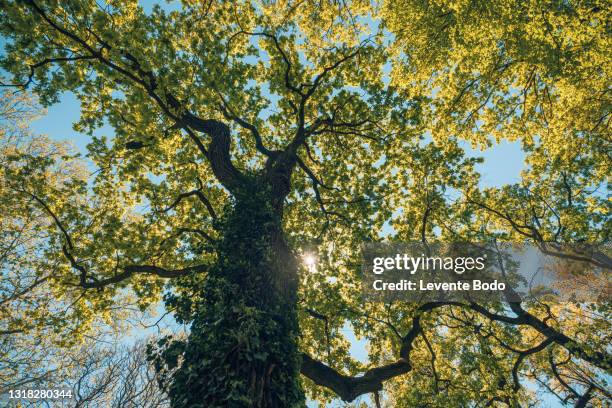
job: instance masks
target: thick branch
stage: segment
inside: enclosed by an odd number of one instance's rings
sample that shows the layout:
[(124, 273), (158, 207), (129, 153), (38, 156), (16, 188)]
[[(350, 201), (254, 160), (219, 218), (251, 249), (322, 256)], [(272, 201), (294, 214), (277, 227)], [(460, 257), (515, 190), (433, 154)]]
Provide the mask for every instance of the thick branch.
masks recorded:
[(51, 217), (58, 228), (62, 233), (65, 242), (62, 246), (62, 251), (64, 255), (68, 260), (71, 266), (79, 272), (79, 285), (85, 288), (102, 288), (108, 285), (120, 282), (129, 278), (133, 275), (139, 273), (150, 274), (165, 278), (174, 278), (196, 272), (202, 272), (207, 268), (203, 265), (192, 266), (180, 269), (170, 270), (152, 265), (128, 265), (123, 267), (123, 272), (101, 280), (89, 274), (88, 270), (85, 266), (78, 262), (72, 253), (74, 249), (73, 241), (70, 235), (57, 216), (46, 203), (42, 199), (35, 195), (22, 190), (18, 190), (30, 196), (43, 207), (43, 208)]
[(510, 307), (518, 316), (523, 323), (532, 327), (539, 332), (556, 343), (566, 348), (571, 354), (596, 366), (604, 370), (608, 370), (612, 369), (612, 358), (606, 351), (589, 350), (589, 348), (548, 325), (530, 313), (526, 311), (517, 303), (510, 303)]
[(413, 343), (422, 331), (420, 319), (423, 313), (452, 303), (427, 303), (418, 307), (413, 318), (413, 325), (406, 335), (402, 339), (402, 345), (399, 359), (395, 362), (366, 371), (363, 376), (353, 377), (344, 375), (330, 367), (312, 358), (306, 354), (302, 354), (302, 360), (301, 373), (319, 385), (324, 386), (332, 390), (345, 401), (351, 401), (363, 394), (375, 392), (382, 390), (382, 382), (407, 373), (411, 370), (410, 359), (410, 353), (413, 347)]
[(127, 279), (136, 274), (149, 274), (164, 278), (174, 278), (187, 275), (193, 273), (206, 271), (206, 267), (203, 265), (199, 265), (178, 269), (170, 270), (152, 265), (128, 265), (123, 268), (123, 272), (108, 278), (100, 280), (96, 279), (92, 281), (87, 281), (82, 279), (80, 285), (85, 288), (102, 288), (111, 284), (118, 283)]
[(518, 352), (520, 353), (513, 367), (512, 371), (512, 375), (514, 383), (513, 389), (516, 393), (520, 388), (520, 383), (518, 373), (521, 365), (524, 359), (528, 357), (529, 355), (537, 353), (545, 349), (549, 345), (553, 343), (553, 339), (547, 338), (546, 340), (534, 347), (530, 349)]
[(335, 392), (339, 397), (345, 401), (352, 401), (360, 395), (382, 390), (382, 383), (387, 380), (406, 373), (411, 370), (410, 364), (406, 361), (401, 359), (393, 363), (372, 369), (367, 371), (363, 376), (355, 377), (346, 376), (337, 372), (337, 371), (322, 363), (313, 359), (306, 354), (302, 354), (301, 373), (317, 384), (328, 388)]
[(575, 405), (573, 406), (576, 408), (582, 408), (586, 407), (588, 402), (591, 400), (592, 396), (592, 392), (594, 391), (595, 387), (592, 385), (590, 385), (586, 392), (577, 400)]
[(587, 353), (582, 346), (525, 312), (517, 317), (512, 317), (496, 314), (477, 304), (465, 304), (458, 302), (437, 302), (435, 303), (426, 303), (418, 307), (413, 317), (412, 326), (406, 335), (402, 337), (402, 345), (399, 354), (399, 358), (396, 362), (367, 371), (363, 376), (357, 377), (346, 376), (305, 354), (302, 355), (302, 374), (309, 378), (317, 384), (328, 388), (335, 392), (345, 401), (351, 401), (361, 394), (380, 391), (384, 381), (406, 373), (411, 370), (410, 357), (414, 341), (422, 332), (421, 319), (422, 314), (440, 307), (447, 306), (467, 307), (493, 320), (511, 324), (519, 324), (530, 325), (547, 337), (543, 342), (531, 349), (518, 352), (519, 356), (513, 369), (513, 376), (516, 384), (518, 384), (518, 370), (525, 357), (543, 350), (552, 343), (562, 345), (571, 353), (603, 369), (610, 369), (610, 358), (603, 352)]
[(202, 119), (188, 112), (182, 117), (182, 123), (197, 131), (207, 134), (212, 138), (206, 155), (211, 165), (213, 172), (217, 178), (225, 187), (234, 192), (242, 186), (245, 182), (245, 176), (232, 164), (230, 152), (231, 144), (230, 129), (225, 123), (212, 119)]
[(522, 308), (520, 304), (515, 302), (509, 302), (510, 308), (518, 317), (512, 317), (489, 312), (486, 308), (474, 303), (467, 305), (459, 303), (455, 305), (467, 307), (479, 313), (492, 320), (515, 325), (526, 325), (530, 326), (550, 340), (566, 348), (571, 354), (605, 370), (612, 368), (612, 357), (604, 351), (589, 350), (589, 348), (555, 329)]

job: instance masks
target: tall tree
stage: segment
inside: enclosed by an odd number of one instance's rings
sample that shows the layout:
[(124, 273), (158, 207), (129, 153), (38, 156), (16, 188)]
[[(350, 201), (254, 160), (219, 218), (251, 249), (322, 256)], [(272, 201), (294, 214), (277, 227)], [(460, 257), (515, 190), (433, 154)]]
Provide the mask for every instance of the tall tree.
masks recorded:
[[(532, 398), (519, 379), (536, 378), (565, 400), (579, 402), (610, 397), (599, 373), (610, 369), (608, 309), (543, 304), (499, 304), (494, 308), (469, 303), (383, 304), (362, 300), (355, 266), (361, 242), (382, 240), (389, 222), (400, 240), (494, 239), (567, 242), (577, 239), (607, 241), (609, 203), (598, 191), (610, 170), (608, 151), (595, 137), (609, 144), (609, 86), (605, 56), (608, 22), (606, 5), (528, 3), (517, 13), (502, 0), (485, 7), (481, 2), (317, 2), (183, 1), (179, 10), (167, 11), (157, 6), (148, 14), (135, 1), (1, 1), (0, 28), (7, 41), (1, 67), (13, 75), (3, 85), (34, 90), (45, 105), (57, 102), (62, 92), (73, 92), (81, 102), (81, 116), (74, 129), (91, 134), (105, 122), (115, 128), (113, 138), (92, 137), (88, 156), (99, 169), (90, 184), (32, 185), (28, 172), (11, 173), (14, 197), (32, 198), (52, 222), (56, 234), (50, 243), (62, 264), (57, 285), (78, 285), (100, 302), (110, 302), (129, 288), (137, 294), (144, 309), (162, 296), (179, 321), (192, 324), (188, 340), (160, 339), (153, 356), (173, 407), (287, 407), (304, 405), (304, 388), (321, 401), (336, 396), (348, 401), (370, 392), (379, 404), (384, 382), (396, 382), (385, 394), (397, 407), (425, 403), (437, 406), (519, 404)], [(478, 159), (466, 156), (461, 139), (486, 144), (503, 137), (522, 140), (529, 167), (520, 184), (497, 189), (479, 189)], [(348, 340), (340, 333), (348, 323), (370, 342), (370, 368), (350, 358)], [(554, 124), (548, 104), (572, 107), (568, 113), (555, 112)], [(553, 27), (543, 33), (537, 19), (540, 15)], [(307, 269), (300, 260), (307, 255), (316, 260)], [(576, 325), (578, 315), (592, 330)]]

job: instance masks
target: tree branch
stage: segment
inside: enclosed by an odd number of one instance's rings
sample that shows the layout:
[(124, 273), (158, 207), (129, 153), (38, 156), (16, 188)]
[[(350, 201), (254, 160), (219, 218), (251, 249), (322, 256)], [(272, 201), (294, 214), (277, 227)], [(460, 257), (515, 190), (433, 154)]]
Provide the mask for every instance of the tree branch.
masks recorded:
[(412, 327), (402, 339), (402, 344), (399, 359), (395, 362), (368, 370), (361, 376), (351, 377), (343, 374), (303, 353), (302, 360), (301, 373), (319, 385), (327, 387), (333, 391), (345, 401), (351, 401), (363, 394), (381, 391), (383, 382), (409, 372), (412, 368), (410, 362), (410, 353), (413, 347), (413, 343), (422, 331), (420, 320), (422, 314), (440, 307), (452, 304), (452, 302), (437, 302), (435, 303), (425, 303), (418, 307), (413, 318)]
[(335, 392), (345, 401), (351, 401), (360, 395), (381, 390), (383, 382), (390, 379), (409, 372), (412, 368), (410, 364), (410, 354), (414, 346), (414, 341), (422, 332), (421, 317), (424, 313), (445, 306), (455, 306), (469, 308), (493, 320), (511, 324), (523, 324), (531, 326), (547, 337), (543, 342), (531, 349), (519, 352), (519, 357), (513, 368), (513, 376), (515, 380), (515, 387), (518, 382), (518, 368), (526, 356), (543, 350), (552, 343), (562, 345), (571, 353), (605, 370), (609, 370), (610, 358), (603, 352), (596, 352), (592, 355), (581, 349), (577, 343), (541, 322), (534, 322), (535, 317), (528, 318), (524, 313), (517, 317), (510, 317), (489, 312), (483, 306), (450, 301), (448, 302), (435, 302), (423, 304), (416, 309), (412, 321), (412, 327), (403, 337), (398, 360), (393, 363), (369, 370), (362, 376), (354, 377), (345, 375), (303, 353), (302, 358), (302, 373), (317, 384), (328, 388)]
[(153, 265), (128, 265), (123, 268), (123, 272), (114, 276), (100, 280), (96, 279), (92, 281), (81, 280), (80, 286), (88, 289), (91, 288), (102, 288), (111, 284), (118, 283), (127, 279), (136, 274), (148, 274), (157, 276), (163, 278), (175, 278), (198, 272), (203, 272), (207, 269), (205, 265), (200, 265), (192, 266), (180, 269), (169, 270)]
[(513, 389), (516, 393), (520, 388), (520, 383), (519, 379), (518, 372), (523, 361), (527, 357), (532, 354), (538, 353), (554, 342), (554, 339), (548, 337), (545, 341), (530, 349), (518, 352), (520, 353), (512, 369), (512, 375), (514, 383)]
[(230, 152), (231, 144), (230, 129), (225, 123), (212, 119), (202, 119), (188, 112), (186, 112), (181, 120), (186, 125), (198, 131), (208, 134), (212, 139), (206, 154), (214, 174), (221, 183), (232, 192), (234, 192), (244, 185), (246, 181), (244, 175), (232, 164)]
[(276, 49), (279, 53), (285, 65), (284, 78), (285, 83), (285, 87), (298, 95), (303, 96), (301, 89), (292, 83), (291, 74), (292, 65), (287, 55), (281, 46), (279, 40), (277, 36), (273, 34), (265, 32), (250, 32), (243, 29), (240, 33), (249, 35), (254, 36), (262, 36), (271, 39)]
[(72, 253), (74, 249), (73, 241), (70, 235), (57, 216), (43, 200), (34, 194), (21, 190), (17, 190), (29, 195), (43, 207), (46, 212), (50, 215), (56, 226), (60, 229), (66, 243), (62, 245), (62, 251), (64, 255), (68, 260), (71, 266), (79, 272), (79, 285), (84, 288), (88, 289), (93, 288), (102, 288), (108, 285), (123, 281), (138, 273), (150, 274), (165, 278), (173, 278), (182, 276), (196, 272), (202, 272), (206, 270), (205, 265), (200, 265), (192, 266), (180, 269), (169, 270), (153, 265), (128, 265), (123, 267), (123, 272), (101, 280), (91, 275), (86, 267), (79, 263)]
[(242, 127), (250, 131), (255, 141), (255, 145), (257, 150), (263, 154), (269, 157), (276, 157), (281, 152), (269, 150), (264, 144), (260, 134), (256, 126), (239, 117), (229, 106), (226, 100), (220, 95), (219, 96), (222, 101), (221, 109), (224, 116), (227, 120), (232, 120)]
[(362, 376), (356, 377), (352, 377), (341, 374), (335, 370), (303, 353), (302, 358), (301, 373), (319, 385), (324, 386), (332, 390), (344, 401), (352, 401), (360, 395), (367, 393), (376, 392), (382, 390), (382, 383), (387, 380), (406, 373), (410, 371), (411, 367), (407, 360), (399, 360), (390, 364), (369, 370)]
[(213, 206), (201, 190), (197, 190), (193, 190), (185, 193), (181, 193), (171, 205), (162, 210), (162, 212), (167, 212), (171, 210), (177, 206), (183, 199), (193, 196), (197, 196), (200, 201), (204, 204), (212, 218), (216, 220), (217, 216)]
[(332, 187), (328, 187), (320, 181), (312, 171), (300, 158), (296, 156), (297, 162), (299, 166), (307, 175), (311, 180), (313, 189), (315, 194), (315, 198), (323, 214), (327, 217), (330, 215), (338, 216), (337, 217), (349, 222), (349, 219), (345, 216), (335, 211), (331, 211), (327, 209), (320, 193), (319, 186), (329, 189), (333, 189)]
[[(167, 90), (161, 90), (161, 96), (158, 92), (158, 81), (153, 72), (143, 70), (138, 60), (131, 54), (124, 50), (118, 50), (125, 60), (131, 64), (130, 68), (125, 68), (117, 64), (103, 54), (102, 49), (112, 50), (111, 45), (101, 40), (99, 36), (92, 34), (102, 44), (101, 49), (97, 50), (77, 35), (61, 26), (50, 18), (45, 11), (32, 0), (26, 0), (27, 4), (48, 24), (55, 30), (80, 45), (95, 59), (107, 67), (119, 73), (144, 88), (149, 96), (155, 101), (165, 115), (178, 126), (184, 129), (203, 155), (210, 161), (213, 172), (222, 184), (232, 192), (239, 188), (244, 177), (231, 163), (230, 152), (230, 143), (229, 128), (224, 123), (211, 119), (202, 119), (190, 112)], [(208, 134), (212, 138), (209, 151), (194, 133), (192, 129)]]
[(61, 57), (51, 58), (46, 58), (39, 62), (35, 64), (29, 65), (30, 71), (28, 78), (26, 82), (22, 84), (8, 84), (0, 83), (0, 86), (7, 87), (16, 87), (27, 88), (33, 80), (35, 73), (36, 68), (38, 68), (48, 64), (59, 62), (66, 62), (84, 60), (88, 60), (97, 59), (96, 56), (91, 55), (89, 56)]

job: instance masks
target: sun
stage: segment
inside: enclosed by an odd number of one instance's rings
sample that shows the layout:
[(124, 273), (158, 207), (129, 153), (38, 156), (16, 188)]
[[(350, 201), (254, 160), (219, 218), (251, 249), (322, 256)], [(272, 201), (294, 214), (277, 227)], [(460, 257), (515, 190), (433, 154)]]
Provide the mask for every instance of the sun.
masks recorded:
[(305, 254), (303, 257), (303, 262), (305, 266), (309, 269), (314, 270), (316, 269), (316, 263), (317, 261), (315, 256), (311, 254)]

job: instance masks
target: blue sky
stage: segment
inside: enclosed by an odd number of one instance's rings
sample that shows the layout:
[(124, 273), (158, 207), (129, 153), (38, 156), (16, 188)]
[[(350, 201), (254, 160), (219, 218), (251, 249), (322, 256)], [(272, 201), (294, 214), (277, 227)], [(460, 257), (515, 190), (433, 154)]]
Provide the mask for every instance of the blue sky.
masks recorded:
[[(480, 156), (484, 158), (484, 162), (476, 166), (482, 176), (481, 183), (482, 187), (500, 186), (506, 184), (515, 183), (520, 180), (520, 172), (525, 168), (524, 161), (524, 155), (519, 142), (503, 141), (484, 151), (472, 150), (467, 143), (463, 144), (470, 156)], [(46, 135), (55, 140), (67, 140), (74, 144), (77, 149), (85, 155), (87, 146), (91, 139), (88, 135), (76, 132), (71, 125), (79, 118), (80, 112), (79, 102), (72, 93), (64, 93), (58, 103), (48, 108), (46, 114), (32, 123), (31, 127), (35, 133)], [(114, 131), (109, 125), (96, 130), (95, 135), (113, 137)]]
[[(473, 150), (466, 144), (466, 150), (470, 156), (480, 156), (484, 158), (484, 162), (477, 167), (482, 176), (481, 187), (491, 187), (518, 182), (520, 178), (520, 173), (524, 168), (524, 155), (518, 142), (510, 142), (504, 141), (483, 152)], [(74, 131), (72, 124), (79, 118), (80, 108), (78, 100), (70, 93), (66, 93), (61, 96), (59, 103), (49, 107), (45, 115), (34, 121), (31, 126), (34, 133), (46, 135), (55, 140), (66, 140), (71, 142), (81, 153), (86, 154), (86, 146), (91, 140), (90, 136)], [(343, 330), (352, 343), (351, 351), (354, 357), (362, 361), (367, 361), (366, 343), (362, 340), (356, 339), (348, 325)], [(95, 134), (99, 136), (105, 135), (112, 139), (113, 133), (112, 127), (106, 126), (97, 130)], [(142, 1), (145, 10), (150, 10), (155, 1)], [(141, 333), (155, 334), (155, 330), (149, 329)], [(553, 401), (547, 398), (545, 402), (553, 406)], [(4, 41), (0, 37), (0, 49)], [(369, 401), (369, 397), (364, 397), (362, 401)], [(311, 402), (309, 406), (315, 406)]]

